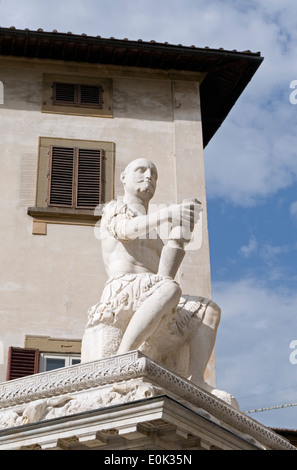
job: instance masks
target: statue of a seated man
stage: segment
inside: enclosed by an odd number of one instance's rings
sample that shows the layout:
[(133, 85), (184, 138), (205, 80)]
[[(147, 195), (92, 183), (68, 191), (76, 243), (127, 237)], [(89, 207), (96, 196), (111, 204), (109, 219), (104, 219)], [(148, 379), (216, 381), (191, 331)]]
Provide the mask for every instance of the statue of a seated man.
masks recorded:
[[(172, 205), (155, 212), (149, 213), (149, 203), (155, 192), (158, 174), (155, 165), (149, 160), (141, 158), (130, 162), (120, 177), (124, 187), (124, 197), (122, 201), (110, 201), (104, 208), (101, 221), (101, 238), (103, 259), (108, 276), (100, 302), (89, 310), (88, 321), (82, 344), (82, 363), (137, 349), (177, 373), (189, 379), (194, 383), (230, 403), (234, 400), (228, 393), (219, 391), (205, 382), (204, 373), (214, 347), (216, 334), (220, 319), (220, 309), (212, 300), (201, 297), (183, 295), (180, 286), (174, 279), (185, 253), (185, 244), (189, 242), (189, 235), (184, 233), (184, 228), (189, 226), (192, 231), (201, 207), (197, 200)], [(164, 222), (170, 223), (171, 229), (168, 242), (164, 245), (156, 230)]]

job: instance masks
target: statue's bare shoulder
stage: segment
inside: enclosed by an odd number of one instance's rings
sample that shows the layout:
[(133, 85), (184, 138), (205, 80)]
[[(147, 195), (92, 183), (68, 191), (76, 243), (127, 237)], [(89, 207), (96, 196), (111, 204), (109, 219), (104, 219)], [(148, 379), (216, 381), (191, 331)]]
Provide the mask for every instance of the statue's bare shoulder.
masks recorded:
[(163, 245), (162, 241), (156, 232), (153, 234), (131, 240), (125, 234), (123, 229), (125, 222), (140, 215), (137, 212), (121, 201), (112, 200), (106, 205), (103, 211), (101, 223), (102, 257), (109, 276), (118, 272), (157, 272), (160, 255)]

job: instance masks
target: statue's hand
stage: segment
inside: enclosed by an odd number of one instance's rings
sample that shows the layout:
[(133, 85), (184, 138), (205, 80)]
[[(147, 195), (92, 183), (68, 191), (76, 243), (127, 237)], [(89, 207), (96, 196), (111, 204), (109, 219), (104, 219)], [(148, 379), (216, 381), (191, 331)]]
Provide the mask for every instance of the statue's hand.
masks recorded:
[(169, 219), (171, 222), (173, 227), (181, 226), (188, 230), (193, 231), (195, 225), (199, 218), (199, 215), (202, 210), (201, 203), (196, 199), (191, 199), (183, 201), (181, 204), (174, 204), (169, 207)]
[(187, 243), (190, 241), (195, 225), (199, 219), (199, 215), (202, 210), (201, 204), (197, 199), (192, 199), (183, 201), (183, 203), (170, 206), (170, 208), (172, 211), (172, 217), (171, 219), (172, 227), (169, 238), (170, 240), (179, 241), (181, 245)]

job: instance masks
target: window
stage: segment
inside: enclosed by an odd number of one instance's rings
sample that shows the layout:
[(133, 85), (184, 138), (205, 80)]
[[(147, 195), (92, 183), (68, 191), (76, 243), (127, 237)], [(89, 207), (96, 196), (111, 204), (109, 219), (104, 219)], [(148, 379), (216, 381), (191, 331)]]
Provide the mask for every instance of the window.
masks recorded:
[(36, 198), (36, 206), (28, 208), (28, 214), (34, 217), (33, 233), (46, 234), (46, 230), (42, 229), (42, 224), (51, 223), (65, 223), (91, 225), (95, 225), (99, 217), (94, 210), (98, 204), (107, 202), (114, 198), (114, 169), (115, 147), (114, 143), (101, 141), (88, 141), (73, 139), (60, 139), (40, 137)]
[(98, 117), (112, 117), (112, 80), (107, 78), (84, 77), (75, 75), (67, 76), (57, 74), (55, 75), (45, 74), (43, 77), (43, 98), (42, 111), (51, 113), (83, 115)]
[(103, 102), (103, 87), (96, 85), (85, 85), (54, 82), (53, 87), (53, 103), (56, 105), (61, 105), (83, 107), (95, 107), (102, 108)]
[(64, 147), (52, 146), (50, 153), (50, 169), (48, 201), (48, 206), (61, 206), (73, 208), (88, 208), (93, 209), (102, 202), (101, 194), (102, 182), (102, 162), (104, 155), (104, 149), (86, 149), (74, 147)]
[(49, 371), (52, 370), (64, 367), (68, 367), (80, 363), (80, 355), (67, 355), (44, 353), (40, 353), (39, 364), (39, 372)]
[(80, 363), (81, 340), (68, 339), (59, 339), (43, 336), (33, 336), (29, 335), (25, 337), (25, 347), (9, 347), (7, 370), (7, 380), (12, 380), (41, 372), (53, 370), (62, 367), (68, 367)]

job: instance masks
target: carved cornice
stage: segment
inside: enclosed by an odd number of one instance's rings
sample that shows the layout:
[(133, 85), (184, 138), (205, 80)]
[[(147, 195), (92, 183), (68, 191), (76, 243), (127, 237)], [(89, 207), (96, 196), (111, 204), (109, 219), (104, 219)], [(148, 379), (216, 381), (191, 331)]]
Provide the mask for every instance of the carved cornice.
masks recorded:
[(49, 398), (58, 395), (72, 393), (83, 390), (87, 390), (104, 385), (134, 378), (141, 377), (145, 373), (147, 358), (136, 351), (126, 354), (88, 363), (85, 363), (73, 366), (33, 375), (0, 384), (0, 409), (44, 398)]

